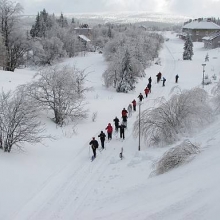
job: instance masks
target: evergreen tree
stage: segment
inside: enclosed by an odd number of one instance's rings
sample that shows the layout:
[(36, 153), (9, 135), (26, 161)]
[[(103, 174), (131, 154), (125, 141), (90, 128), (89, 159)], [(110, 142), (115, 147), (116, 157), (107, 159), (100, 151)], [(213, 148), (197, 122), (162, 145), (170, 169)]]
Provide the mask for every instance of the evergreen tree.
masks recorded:
[(109, 25), (107, 36), (108, 34), (109, 39), (110, 38), (114, 37), (112, 35), (112, 31), (110, 26)]
[(184, 60), (192, 60), (192, 57), (194, 53), (193, 52), (193, 44), (191, 38), (189, 34), (187, 34), (184, 46), (183, 59)]
[(63, 27), (68, 27), (68, 23), (66, 18), (64, 17), (62, 13), (61, 14), (58, 20), (57, 21), (60, 27), (65, 28)]
[(121, 65), (122, 65), (120, 75), (119, 73), (119, 78), (117, 83), (116, 81), (116, 91), (119, 92), (127, 92), (132, 90), (136, 87), (134, 86), (137, 80), (136, 79), (131, 59), (131, 56), (128, 50), (129, 49), (126, 49)]
[(209, 60), (209, 56), (207, 52), (205, 59), (205, 62), (208, 62)]
[(46, 32), (52, 28), (53, 24), (52, 20), (53, 20), (51, 16), (47, 13), (45, 9), (42, 9), (44, 10), (37, 14), (35, 23), (32, 27), (30, 31), (30, 35), (33, 37), (46, 37)]

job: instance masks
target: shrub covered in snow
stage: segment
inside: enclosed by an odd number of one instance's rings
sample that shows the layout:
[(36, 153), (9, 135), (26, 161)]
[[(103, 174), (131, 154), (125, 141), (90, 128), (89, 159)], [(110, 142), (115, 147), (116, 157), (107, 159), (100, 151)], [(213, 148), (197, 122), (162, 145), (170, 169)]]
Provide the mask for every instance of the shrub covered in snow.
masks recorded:
[(54, 119), (55, 123), (61, 126), (69, 120), (81, 119), (87, 117), (87, 110), (83, 109), (85, 105), (84, 100), (85, 99), (84, 94), (89, 88), (84, 87), (84, 83), (86, 78), (86, 74), (84, 72), (68, 66), (63, 66), (61, 67), (55, 66), (53, 67), (45, 68), (38, 72), (36, 75), (37, 80), (29, 85), (29, 93), (32, 98), (41, 106), (47, 109), (51, 109), (54, 114)]
[(4, 93), (3, 90), (0, 94), (0, 149), (2, 149), (6, 152), (11, 152), (12, 146), (16, 146), (20, 149), (23, 143), (37, 143), (47, 136), (43, 135), (44, 129), (41, 123), (38, 118), (38, 110), (34, 104), (30, 101), (25, 89), (22, 87), (13, 92)]
[(220, 113), (220, 80), (213, 88), (211, 92), (212, 92), (213, 96), (212, 100), (215, 108), (215, 111), (218, 113)]
[(178, 146), (172, 148), (163, 154), (163, 156), (159, 160), (154, 163), (154, 171), (150, 174), (153, 175), (157, 175), (162, 174), (171, 170), (181, 165), (190, 161), (194, 156), (200, 152), (200, 150), (198, 146), (193, 144), (189, 140), (184, 140), (180, 145), (176, 145)]
[[(180, 136), (191, 133), (195, 129), (205, 125), (211, 121), (213, 116), (212, 111), (208, 103), (208, 96), (207, 92), (199, 88), (195, 88), (195, 89), (184, 91), (177, 94), (173, 95), (169, 101), (162, 102), (159, 107), (147, 109), (141, 113), (141, 127), (140, 132), (146, 142), (148, 146), (151, 145), (158, 145), (171, 144), (178, 140)], [(134, 135), (138, 137), (139, 131), (139, 120), (137, 120), (134, 125)]]

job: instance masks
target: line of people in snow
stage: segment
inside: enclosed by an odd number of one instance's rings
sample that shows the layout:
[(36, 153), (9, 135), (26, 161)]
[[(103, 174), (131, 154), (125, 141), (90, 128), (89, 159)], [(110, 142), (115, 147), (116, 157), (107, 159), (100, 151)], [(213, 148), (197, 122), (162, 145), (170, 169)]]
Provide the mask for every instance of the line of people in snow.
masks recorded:
[[(121, 113), (122, 117), (122, 121), (120, 124), (120, 120), (116, 116), (113, 120), (115, 127), (115, 131), (117, 134), (119, 129), (120, 131), (120, 138), (125, 139), (125, 128), (127, 128), (127, 118), (132, 116), (132, 109), (135, 113), (137, 103), (135, 99), (128, 106), (127, 111), (124, 107)], [(93, 157), (96, 158), (96, 149), (98, 148), (99, 144), (97, 140), (93, 137), (89, 144), (91, 147), (93, 151)], [(151, 93), (152, 82), (152, 78), (150, 76), (148, 79), (148, 83), (145, 89), (144, 88), (145, 97), (147, 98), (149, 93)], [(113, 128), (110, 122), (107, 126), (105, 129), (107, 132), (107, 137), (109, 141), (112, 139)], [(105, 147), (105, 143), (106, 135), (102, 130), (101, 132), (98, 136), (100, 139), (102, 149), (106, 148)], [(164, 76), (161, 80), (162, 75), (160, 71), (156, 76), (157, 78), (157, 83), (159, 83), (160, 81), (164, 82), (162, 84), (162, 86), (166, 86), (165, 85), (166, 80)], [(143, 102), (141, 101), (145, 98), (144, 97), (141, 92), (137, 97), (139, 100), (139, 102)], [(178, 77), (178, 73), (175, 77), (175, 83), (178, 83), (179, 75)]]
[[(135, 110), (136, 112), (136, 100), (133, 100), (131, 105), (130, 103), (127, 108), (128, 109), (123, 108), (121, 112), (121, 117), (122, 119), (121, 124), (119, 118), (116, 116), (113, 120), (115, 128), (114, 129), (117, 134), (119, 130), (121, 140), (122, 139), (125, 139), (125, 130), (127, 127), (127, 119), (132, 116), (132, 108), (134, 112)], [(96, 150), (99, 146), (99, 144), (97, 140), (93, 137), (89, 144), (91, 147), (93, 151), (93, 157), (96, 158)], [(107, 133), (107, 137), (109, 141), (112, 139), (113, 128), (110, 122), (107, 126), (105, 129)], [(98, 136), (100, 139), (102, 149), (106, 148), (105, 147), (106, 134), (102, 131), (101, 132)]]

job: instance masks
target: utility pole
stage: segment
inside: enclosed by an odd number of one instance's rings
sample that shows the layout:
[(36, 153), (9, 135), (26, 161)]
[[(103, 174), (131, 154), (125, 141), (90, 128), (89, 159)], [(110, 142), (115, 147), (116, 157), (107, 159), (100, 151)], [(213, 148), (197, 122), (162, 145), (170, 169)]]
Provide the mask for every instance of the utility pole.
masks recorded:
[(139, 101), (139, 144), (138, 149), (140, 152), (140, 126), (141, 128), (140, 124), (141, 125), (140, 121), (141, 109), (141, 101)]

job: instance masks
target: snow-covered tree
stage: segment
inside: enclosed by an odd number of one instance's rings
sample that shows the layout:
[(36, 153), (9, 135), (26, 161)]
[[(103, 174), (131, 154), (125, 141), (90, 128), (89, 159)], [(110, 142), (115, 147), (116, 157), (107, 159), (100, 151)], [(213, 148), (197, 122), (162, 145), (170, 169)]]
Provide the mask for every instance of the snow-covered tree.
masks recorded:
[[(141, 117), (141, 134), (144, 138), (148, 146), (151, 145), (171, 144), (178, 140), (182, 135), (191, 133), (195, 129), (203, 126), (210, 122), (213, 118), (212, 110), (208, 103), (208, 96), (207, 92), (200, 88), (196, 88), (188, 91), (183, 91), (179, 94), (173, 95), (169, 101), (162, 102), (158, 107), (148, 109), (142, 112)], [(136, 137), (139, 133), (139, 121), (137, 120), (134, 125), (134, 134)]]
[(56, 66), (52, 67), (46, 68), (37, 73), (35, 77), (38, 79), (29, 86), (29, 93), (31, 97), (35, 99), (40, 106), (51, 109), (54, 115), (54, 119), (55, 123), (61, 126), (69, 119), (71, 120), (85, 118), (87, 114), (85, 109), (84, 111), (84, 93), (86, 92), (87, 88), (84, 87), (84, 82), (86, 77), (84, 72), (68, 66), (64, 66), (60, 67)]
[(65, 28), (68, 27), (68, 23), (67, 18), (63, 16), (63, 14), (62, 12), (60, 16), (57, 20), (57, 21), (59, 25), (61, 28)]
[(42, 139), (46, 137), (43, 133), (44, 129), (41, 123), (38, 119), (38, 114), (36, 106), (33, 105), (29, 99), (26, 92), (24, 88), (19, 88), (14, 92), (10, 92), (6, 93), (2, 91), (0, 94), (0, 147), (6, 152), (10, 152), (13, 146), (17, 146), (17, 147), (21, 148), (23, 143), (27, 142), (28, 143), (39, 143)]
[[(127, 92), (134, 89), (138, 77), (142, 77), (145, 75), (144, 71), (146, 67), (150, 65), (150, 62), (158, 55), (158, 51), (161, 47), (162, 42), (163, 42), (162, 38), (158, 37), (160, 35), (155, 35), (151, 36), (142, 31), (133, 27), (128, 26), (128, 28), (123, 32), (115, 32), (114, 37), (107, 42), (104, 49), (104, 55), (109, 64), (108, 68), (103, 75), (106, 87), (114, 86), (118, 92)], [(121, 30), (121, 26), (119, 29)]]
[(154, 175), (159, 175), (169, 171), (179, 166), (192, 160), (194, 156), (200, 152), (200, 151), (199, 147), (195, 144), (192, 143), (188, 140), (184, 140), (182, 143), (170, 149), (162, 155), (162, 156), (159, 160), (154, 163), (154, 170), (151, 174), (151, 176)]
[(63, 44), (60, 39), (56, 37), (51, 37), (53, 38), (42, 38), (38, 40), (33, 40), (32, 46), (33, 56), (33, 62), (38, 65), (50, 65), (56, 61), (64, 57), (65, 57), (66, 53), (64, 49), (63, 48)]
[(51, 29), (55, 22), (55, 18), (54, 14), (53, 16), (48, 14), (45, 9), (42, 9), (44, 10), (37, 14), (35, 23), (32, 27), (30, 31), (30, 35), (33, 37), (47, 37), (47, 31), (49, 31)]
[(209, 54), (207, 53), (205, 58), (205, 62), (208, 62), (209, 60)]
[(19, 20), (19, 16), (23, 9), (19, 3), (15, 3), (7, 0), (0, 0), (0, 33), (3, 39), (3, 42), (5, 50), (5, 60), (4, 64), (3, 69), (7, 71), (14, 71), (16, 67), (20, 64), (18, 60), (22, 60), (25, 51), (27, 46), (24, 40), (21, 30), (19, 30), (19, 25), (18, 27)]
[(191, 38), (189, 34), (187, 34), (184, 45), (183, 60), (192, 60), (192, 57), (194, 53), (193, 52), (193, 43)]
[(213, 96), (212, 100), (214, 105), (215, 111), (215, 112), (219, 114), (220, 112), (220, 80), (213, 88), (211, 92), (212, 92)]
[(106, 87), (107, 86), (108, 87), (113, 85), (117, 92), (127, 92), (133, 90), (135, 87), (135, 83), (137, 82), (137, 78), (141, 75), (139, 75), (140, 71), (140, 64), (135, 58), (131, 56), (129, 51), (130, 50), (121, 48), (122, 49), (115, 54), (115, 58), (110, 62), (109, 67), (104, 73), (103, 75)]

